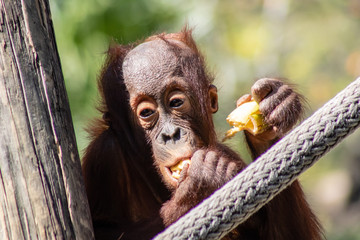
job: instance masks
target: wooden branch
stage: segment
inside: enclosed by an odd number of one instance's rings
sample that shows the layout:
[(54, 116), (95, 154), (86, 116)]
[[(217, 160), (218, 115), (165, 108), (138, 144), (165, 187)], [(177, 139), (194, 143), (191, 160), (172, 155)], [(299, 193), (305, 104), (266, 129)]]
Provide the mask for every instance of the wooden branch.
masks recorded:
[(0, 239), (94, 239), (90, 214), (81, 173), (80, 164), (71, 117), (53, 30), (48, 0), (0, 0), (0, 124)]

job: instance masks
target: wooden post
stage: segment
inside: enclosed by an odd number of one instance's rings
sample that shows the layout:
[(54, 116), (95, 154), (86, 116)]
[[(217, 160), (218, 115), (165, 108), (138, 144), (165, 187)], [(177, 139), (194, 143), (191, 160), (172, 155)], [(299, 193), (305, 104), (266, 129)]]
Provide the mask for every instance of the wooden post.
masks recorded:
[(0, 52), (0, 167), (0, 239), (94, 239), (90, 215), (81, 173), (80, 165), (70, 111), (55, 40), (48, 0), (0, 0)]

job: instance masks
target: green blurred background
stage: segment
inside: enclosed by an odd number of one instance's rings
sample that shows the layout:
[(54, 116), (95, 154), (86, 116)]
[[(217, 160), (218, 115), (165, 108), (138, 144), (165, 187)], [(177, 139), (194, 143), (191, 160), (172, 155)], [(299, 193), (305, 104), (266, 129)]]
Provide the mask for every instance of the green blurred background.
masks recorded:
[[(104, 53), (112, 40), (123, 44), (143, 39), (154, 33), (179, 31), (185, 23), (195, 28), (194, 37), (207, 60), (208, 66), (216, 75), (215, 83), (219, 89), (220, 109), (215, 116), (217, 131), (220, 139), (228, 128), (225, 118), (235, 106), (236, 99), (249, 91), (252, 84), (258, 78), (268, 76), (289, 78), (307, 98), (308, 102), (307, 116), (320, 107), (353, 80), (360, 75), (360, 0), (330, 0), (326, 1), (306, 0), (301, 1), (289, 0), (255, 0), (251, 1), (239, 0), (191, 0), (187, 1), (143, 0), (50, 0), (57, 42), (67, 88), (80, 154), (88, 143), (87, 135), (84, 129), (90, 119), (98, 115), (95, 108), (98, 98), (96, 79), (104, 60)], [(331, 240), (346, 239), (360, 239), (360, 132), (356, 132), (324, 157), (301, 177), (308, 198), (324, 226), (327, 238)], [(241, 148), (242, 136), (239, 134), (227, 144), (239, 151), (246, 160), (250, 159), (245, 149)]]

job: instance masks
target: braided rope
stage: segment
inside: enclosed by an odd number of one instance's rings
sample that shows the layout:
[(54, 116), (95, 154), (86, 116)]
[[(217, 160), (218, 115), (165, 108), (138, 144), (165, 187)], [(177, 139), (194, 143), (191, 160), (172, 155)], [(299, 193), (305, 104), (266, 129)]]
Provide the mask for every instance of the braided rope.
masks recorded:
[(305, 121), (235, 177), (212, 195), (164, 231), (154, 238), (157, 240), (162, 239), (218, 239), (224, 236), (262, 207), (278, 193), (289, 185), (318, 159), (359, 126), (360, 122), (360, 78), (358, 78)]

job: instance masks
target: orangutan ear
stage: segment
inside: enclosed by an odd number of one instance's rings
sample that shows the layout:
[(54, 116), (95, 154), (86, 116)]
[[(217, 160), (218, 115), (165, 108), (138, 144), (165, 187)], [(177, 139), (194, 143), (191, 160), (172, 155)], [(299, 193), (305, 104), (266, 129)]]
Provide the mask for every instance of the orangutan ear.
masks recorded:
[(210, 109), (212, 113), (216, 113), (218, 110), (218, 100), (217, 89), (215, 85), (210, 85), (209, 90), (210, 107)]

